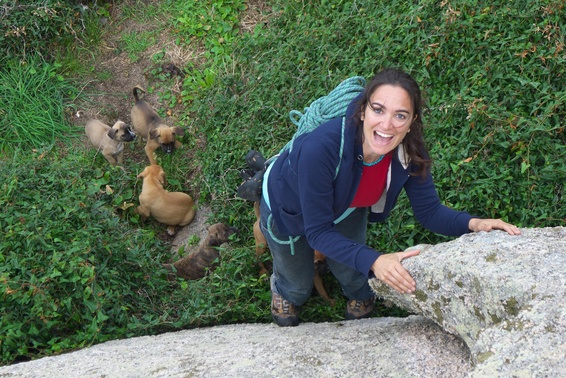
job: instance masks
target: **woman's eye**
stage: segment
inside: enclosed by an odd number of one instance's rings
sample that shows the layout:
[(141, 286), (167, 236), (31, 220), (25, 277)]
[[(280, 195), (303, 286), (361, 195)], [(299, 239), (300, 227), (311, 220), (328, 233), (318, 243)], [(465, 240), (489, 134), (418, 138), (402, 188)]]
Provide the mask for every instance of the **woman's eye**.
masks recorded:
[(375, 113), (377, 114), (381, 114), (383, 112), (381, 108), (372, 108)]
[(396, 117), (400, 120), (404, 120), (406, 119), (406, 115), (402, 114), (397, 114)]

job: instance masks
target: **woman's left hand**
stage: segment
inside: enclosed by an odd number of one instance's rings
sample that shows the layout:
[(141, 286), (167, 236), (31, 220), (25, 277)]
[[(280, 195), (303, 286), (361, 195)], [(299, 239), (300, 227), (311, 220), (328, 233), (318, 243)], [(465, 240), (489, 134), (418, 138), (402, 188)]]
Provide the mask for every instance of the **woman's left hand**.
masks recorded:
[(488, 219), (472, 218), (469, 222), (468, 226), (470, 230), (474, 232), (485, 231), (490, 231), (495, 229), (507, 231), (506, 232), (511, 235), (518, 235), (522, 233), (519, 228), (511, 224), (507, 223), (500, 219)]

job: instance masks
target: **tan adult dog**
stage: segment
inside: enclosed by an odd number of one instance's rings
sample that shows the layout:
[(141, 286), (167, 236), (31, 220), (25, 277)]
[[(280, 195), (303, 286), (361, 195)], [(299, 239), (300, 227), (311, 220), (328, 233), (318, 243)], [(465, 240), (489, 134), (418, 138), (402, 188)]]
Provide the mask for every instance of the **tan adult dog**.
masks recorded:
[(124, 142), (132, 142), (135, 138), (135, 133), (133, 133), (129, 126), (119, 120), (111, 127), (108, 125), (96, 119), (88, 120), (85, 126), (85, 131), (88, 138), (92, 145), (99, 150), (111, 165), (123, 165), (123, 158)]
[(194, 280), (202, 278), (209, 272), (213, 271), (218, 266), (220, 255), (218, 249), (220, 245), (228, 241), (230, 236), (238, 232), (237, 228), (230, 227), (222, 223), (218, 223), (208, 227), (208, 235), (199, 243), (198, 250), (180, 259), (172, 264), (163, 264), (163, 266), (171, 272), (168, 277), (171, 281), (177, 276), (181, 277), (187, 280)]
[(182, 192), (170, 192), (164, 189), (166, 185), (166, 178), (165, 173), (159, 165), (153, 164), (144, 169), (136, 178), (143, 179), (143, 184), (139, 199), (140, 204), (135, 211), (145, 220), (151, 216), (159, 222), (168, 225), (167, 231), (169, 235), (174, 235), (176, 230), (176, 226), (183, 226), (187, 225), (194, 219), (196, 212), (194, 202), (190, 195)]
[(146, 139), (145, 151), (149, 159), (150, 164), (156, 164), (154, 153), (160, 146), (164, 153), (170, 154), (173, 153), (175, 149), (179, 148), (183, 145), (175, 138), (184, 136), (184, 130), (180, 127), (167, 125), (163, 121), (152, 107), (144, 101), (139, 98), (138, 91), (145, 92), (141, 87), (137, 86), (133, 88), (133, 94), (135, 103), (131, 111), (131, 117), (133, 126), (137, 133)]
[[(267, 273), (268, 271), (264, 264), (259, 259), (262, 254), (267, 250), (267, 241), (260, 227), (260, 213), (259, 202), (255, 201), (254, 204), (254, 210), (256, 217), (256, 221), (253, 226), (253, 230), (256, 248), (256, 257), (260, 270), (260, 276)], [(313, 282), (315, 288), (321, 297), (323, 297), (333, 307), (336, 301), (330, 297), (325, 288), (323, 282), (321, 268), (326, 259), (325, 255), (314, 249), (314, 254), (315, 272)]]

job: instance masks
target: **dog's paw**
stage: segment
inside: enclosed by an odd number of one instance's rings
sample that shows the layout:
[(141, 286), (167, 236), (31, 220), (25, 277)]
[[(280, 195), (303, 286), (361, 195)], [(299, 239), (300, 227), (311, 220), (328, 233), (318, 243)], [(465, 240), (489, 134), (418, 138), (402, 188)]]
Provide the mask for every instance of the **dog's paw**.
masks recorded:
[(168, 226), (167, 231), (168, 235), (173, 236), (176, 234), (176, 226)]

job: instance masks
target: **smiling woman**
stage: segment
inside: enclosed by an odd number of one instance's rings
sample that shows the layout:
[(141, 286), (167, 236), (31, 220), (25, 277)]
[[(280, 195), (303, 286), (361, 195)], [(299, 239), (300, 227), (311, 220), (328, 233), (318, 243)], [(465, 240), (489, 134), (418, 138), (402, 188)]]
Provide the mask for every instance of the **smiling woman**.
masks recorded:
[(280, 326), (295, 326), (299, 324), (298, 309), (309, 298), (312, 288), (314, 270), (313, 255), (316, 249), (326, 255), (330, 269), (337, 279), (347, 299), (345, 319), (358, 319), (372, 316), (375, 297), (368, 284), (368, 278), (376, 277), (400, 293), (415, 292), (416, 282), (401, 264), (401, 260), (417, 255), (419, 251), (402, 252), (383, 254), (366, 245), (366, 224), (369, 216), (369, 222), (384, 222), (396, 202), (401, 189), (405, 190), (417, 219), (426, 229), (445, 235), (457, 236), (472, 231), (502, 229), (513, 235), (519, 233), (518, 228), (500, 220), (486, 219), (479, 222), (466, 212), (453, 210), (441, 204), (430, 174), (430, 160), (424, 144), (421, 110), (422, 102), (419, 86), (409, 74), (395, 69), (387, 69), (377, 73), (361, 94), (350, 103), (344, 118), (333, 119), (295, 140), (291, 149), (281, 153), (265, 172), (260, 224), (273, 257), (273, 273), (271, 277), (272, 304), (271, 308), (273, 320)]

